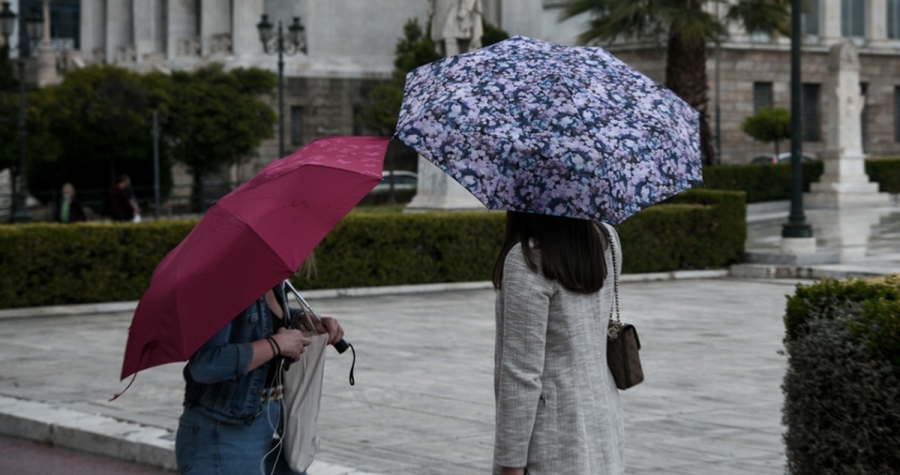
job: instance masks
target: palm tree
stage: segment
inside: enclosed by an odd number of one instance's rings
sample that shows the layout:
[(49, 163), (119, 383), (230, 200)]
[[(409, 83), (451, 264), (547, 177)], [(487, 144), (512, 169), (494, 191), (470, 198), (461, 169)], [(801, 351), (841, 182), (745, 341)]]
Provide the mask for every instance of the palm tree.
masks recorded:
[[(762, 32), (774, 35), (790, 33), (790, 0), (573, 0), (563, 11), (561, 18), (567, 19), (587, 12), (590, 16), (588, 27), (578, 38), (584, 44), (606, 43), (617, 39), (630, 40), (665, 40), (667, 49), (665, 85), (700, 112), (701, 128), (701, 149), (705, 163), (712, 164), (715, 156), (708, 119), (707, 104), (708, 83), (706, 70), (707, 46), (727, 39), (729, 23), (741, 23), (748, 32)], [(724, 18), (716, 17), (713, 8), (717, 2), (725, 3), (727, 9)]]

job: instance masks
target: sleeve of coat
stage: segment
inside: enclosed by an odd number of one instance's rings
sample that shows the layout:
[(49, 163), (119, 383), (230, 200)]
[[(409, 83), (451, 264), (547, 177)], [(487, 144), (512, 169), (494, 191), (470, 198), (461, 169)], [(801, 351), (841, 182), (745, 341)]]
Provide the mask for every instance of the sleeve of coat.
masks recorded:
[(253, 354), (253, 348), (251, 342), (233, 343), (229, 342), (233, 324), (230, 321), (198, 350), (189, 360), (188, 367), (191, 374), (195, 381), (204, 384), (211, 384), (228, 380), (236, 380), (242, 378), (248, 374)]
[(542, 391), (541, 376), (543, 372), (546, 337), (549, 314), (549, 301), (554, 289), (545, 278), (527, 267), (518, 245), (508, 255), (505, 261), (501, 295), (503, 307), (502, 327), (497, 330), (497, 344), (500, 355), (497, 373), (497, 392), (496, 431), (494, 463), (506, 467), (525, 467), (528, 456), (528, 449), (534, 427), (535, 417)]

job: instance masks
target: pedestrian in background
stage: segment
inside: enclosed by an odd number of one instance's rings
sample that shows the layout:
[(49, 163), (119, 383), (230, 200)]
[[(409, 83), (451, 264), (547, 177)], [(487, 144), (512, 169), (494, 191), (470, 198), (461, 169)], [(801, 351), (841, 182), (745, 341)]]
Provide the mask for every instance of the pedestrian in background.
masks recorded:
[(61, 223), (72, 223), (85, 221), (85, 214), (82, 206), (76, 195), (74, 187), (71, 183), (65, 183), (62, 187), (60, 199), (55, 203), (54, 212), (54, 220)]
[(493, 282), (497, 291), (495, 365), (496, 430), (493, 474), (498, 475), (624, 475), (624, 427), (618, 392), (606, 359), (607, 329), (614, 298), (613, 272), (620, 273), (621, 258), (613, 266), (612, 247), (622, 256), (618, 236), (612, 227), (587, 220), (509, 211), (507, 215), (505, 241), (494, 269)]
[(135, 213), (136, 205), (133, 198), (133, 191), (128, 191), (131, 187), (131, 181), (128, 175), (123, 174), (117, 178), (116, 185), (111, 188), (109, 195), (109, 210), (111, 218), (115, 221), (133, 221), (135, 217)]

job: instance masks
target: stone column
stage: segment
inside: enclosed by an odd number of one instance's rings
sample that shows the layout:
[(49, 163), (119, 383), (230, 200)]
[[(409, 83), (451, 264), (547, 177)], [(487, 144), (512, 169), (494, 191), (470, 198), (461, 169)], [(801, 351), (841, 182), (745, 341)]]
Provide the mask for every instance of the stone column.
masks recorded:
[(889, 203), (889, 195), (885, 193), (878, 193), (878, 183), (870, 183), (865, 171), (860, 118), (864, 97), (860, 94), (858, 49), (851, 40), (831, 46), (828, 65), (829, 75), (823, 91), (828, 95), (826, 149), (824, 155), (824, 172), (819, 182), (811, 184), (811, 191), (804, 200), (810, 208), (865, 206)]
[(50, 0), (43, 0), (43, 35), (40, 47), (37, 53), (37, 58), (36, 83), (38, 87), (42, 87), (46, 85), (58, 83), (61, 79), (58, 74), (56, 53), (52, 44), (51, 31)]
[(170, 61), (182, 57), (198, 57), (200, 53), (200, 46), (199, 33), (197, 25), (199, 12), (196, 8), (197, 2), (193, 0), (169, 0), (168, 5), (167, 32), (168, 37), (167, 46), (167, 56)]
[(882, 47), (889, 46), (887, 42), (887, 0), (870, 0), (867, 6), (866, 45), (872, 47)]
[(134, 41), (135, 53), (137, 62), (142, 62), (144, 58), (155, 51), (156, 13), (155, 0), (133, 0), (132, 9), (132, 30), (134, 33)]
[(821, 21), (820, 28), (820, 43), (827, 45), (834, 44), (842, 41), (842, 22), (841, 0), (820, 0), (820, 10), (819, 14)]
[(104, 20), (105, 12), (103, 0), (82, 0), (80, 15), (80, 44), (83, 55), (89, 62), (101, 63), (105, 61), (106, 57), (104, 45), (106, 35), (105, 30), (106, 25)]
[(264, 0), (241, 0), (233, 2), (233, 7), (232, 18), (241, 19), (235, 22), (232, 34), (233, 44), (232, 48), (234, 56), (255, 57), (260, 57), (263, 53), (262, 46), (256, 26), (264, 12)]
[(106, 62), (113, 64), (123, 64), (133, 63), (135, 59), (132, 12), (132, 0), (106, 0), (105, 28), (106, 32)]
[[(201, 51), (204, 56), (216, 54), (230, 54), (232, 49), (232, 21), (231, 0), (201, 0), (201, 29), (200, 33), (201, 39)], [(244, 19), (244, 22), (250, 22), (249, 19)], [(251, 22), (255, 26), (257, 20)], [(233, 3), (242, 3), (238, 1)]]

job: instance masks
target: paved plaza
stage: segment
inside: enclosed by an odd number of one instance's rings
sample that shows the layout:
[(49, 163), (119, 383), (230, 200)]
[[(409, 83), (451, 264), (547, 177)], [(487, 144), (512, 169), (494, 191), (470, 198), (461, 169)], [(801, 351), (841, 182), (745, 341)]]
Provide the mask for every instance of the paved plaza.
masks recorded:
[[(621, 285), (622, 319), (635, 324), (640, 333), (646, 382), (621, 394), (625, 413), (627, 442), (626, 457), (629, 474), (781, 474), (785, 463), (780, 424), (782, 401), (780, 386), (786, 365), (782, 347), (785, 295), (792, 293), (797, 279), (697, 278), (711, 273), (674, 274), (675, 280), (649, 281), (648, 276), (631, 276)], [(492, 389), (494, 321), (494, 292), (482, 284), (466, 290), (372, 296), (309, 299), (318, 312), (339, 317), (357, 351), (356, 387), (346, 382), (352, 357), (329, 350), (320, 422), (322, 448), (311, 475), (418, 474), (489, 474), (492, 455), (494, 409)], [(126, 459), (173, 467), (174, 437), (183, 391), (180, 363), (141, 372), (133, 386), (116, 402), (107, 400), (126, 385), (117, 380), (133, 303), (45, 310), (9, 310), (0, 312), (0, 433), (35, 439)], [(808, 212), (821, 246), (844, 257), (838, 268), (851, 274), (861, 269), (871, 273), (900, 272), (900, 209), (895, 207), (871, 212), (866, 224), (850, 220), (861, 212)], [(748, 249), (770, 250), (786, 214), (783, 209), (752, 207), (748, 215)]]
[[(792, 291), (793, 282), (719, 279), (622, 284), (622, 320), (635, 323), (640, 332), (647, 382), (620, 394), (625, 408), (629, 473), (703, 474), (707, 473), (780, 474), (784, 463), (780, 423), (781, 393), (779, 387), (786, 363), (780, 354), (784, 295)], [(311, 303), (322, 313), (338, 316), (347, 330), (347, 339), (357, 347), (356, 386), (351, 388), (346, 380), (352, 358), (329, 351), (320, 423), (322, 439), (321, 461), (370, 473), (413, 474), (488, 474), (492, 455), (494, 410), (492, 388), (494, 316), (494, 293), (490, 289), (425, 294), (318, 300)], [(180, 363), (142, 372), (128, 392), (115, 402), (106, 401), (124, 386), (117, 381), (130, 313), (65, 317), (12, 319), (0, 322), (0, 395), (38, 401), (171, 430), (176, 429), (183, 389)]]

